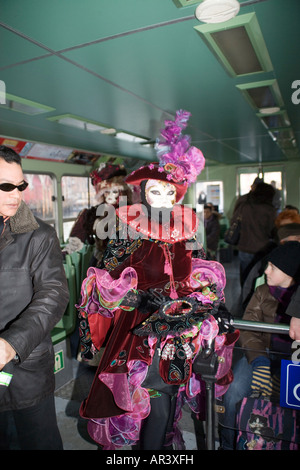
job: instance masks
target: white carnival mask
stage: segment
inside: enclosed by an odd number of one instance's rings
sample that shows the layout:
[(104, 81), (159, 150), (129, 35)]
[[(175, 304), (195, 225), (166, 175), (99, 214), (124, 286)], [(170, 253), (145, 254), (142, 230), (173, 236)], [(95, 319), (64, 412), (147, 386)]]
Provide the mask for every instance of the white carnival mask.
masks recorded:
[(96, 197), (98, 204), (103, 203), (103, 202), (108, 204), (115, 205), (117, 202), (121, 192), (122, 192), (123, 188), (124, 187), (118, 184), (105, 184), (101, 187), (96, 189), (98, 189), (98, 190), (96, 194)]
[(151, 179), (147, 181), (145, 188), (145, 192), (146, 200), (151, 207), (156, 208), (171, 208), (174, 206), (176, 199), (176, 187), (173, 185), (167, 182), (156, 180), (151, 180)]
[(119, 190), (120, 189), (116, 188), (105, 189), (104, 196), (105, 202), (108, 204), (116, 204), (117, 200), (119, 196)]

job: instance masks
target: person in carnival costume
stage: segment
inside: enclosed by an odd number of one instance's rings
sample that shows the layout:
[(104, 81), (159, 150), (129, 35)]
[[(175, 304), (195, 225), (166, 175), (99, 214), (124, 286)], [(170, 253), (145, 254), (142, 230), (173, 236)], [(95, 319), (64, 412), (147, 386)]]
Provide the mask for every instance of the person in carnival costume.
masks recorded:
[(108, 205), (111, 207), (116, 207), (120, 205), (121, 198), (125, 198), (126, 204), (131, 204), (132, 200), (132, 192), (128, 185), (124, 182), (127, 172), (124, 166), (115, 164), (109, 162), (107, 163), (101, 163), (98, 168), (93, 170), (90, 175), (92, 183), (96, 192), (97, 205), (92, 207), (83, 209), (79, 214), (71, 230), (68, 242), (63, 251), (70, 253), (80, 250), (84, 243), (94, 245), (94, 251), (90, 266), (96, 266), (100, 263), (107, 244), (107, 239), (97, 237), (97, 226), (105, 217), (105, 209)]
[[(100, 268), (90, 267), (82, 285), (81, 298), (78, 306), (80, 319), (82, 356), (87, 359), (101, 348), (105, 340), (106, 346), (87, 399), (81, 405), (80, 415), (88, 420), (88, 430), (91, 437), (105, 449), (118, 449), (125, 445), (139, 445), (141, 449), (158, 450), (172, 444), (179, 448), (185, 448), (177, 425), (183, 404), (187, 402), (195, 413), (200, 413), (201, 396), (205, 390), (201, 378), (193, 372), (193, 362), (205, 344), (214, 340), (217, 352), (221, 355), (225, 348), (232, 349), (237, 337), (230, 324), (230, 315), (224, 304), (225, 273), (222, 265), (215, 261), (206, 260), (202, 245), (195, 249), (198, 218), (192, 209), (178, 203), (203, 169), (205, 160), (201, 151), (190, 145), (190, 136), (181, 134), (186, 125), (191, 113), (179, 110), (174, 121), (167, 121), (156, 146), (158, 162), (148, 164), (131, 173), (126, 179), (126, 183), (141, 187), (141, 203), (120, 207), (117, 211), (116, 231), (108, 244)], [(220, 385), (216, 384), (216, 394), (223, 394), (232, 379), (229, 360), (218, 371)]]

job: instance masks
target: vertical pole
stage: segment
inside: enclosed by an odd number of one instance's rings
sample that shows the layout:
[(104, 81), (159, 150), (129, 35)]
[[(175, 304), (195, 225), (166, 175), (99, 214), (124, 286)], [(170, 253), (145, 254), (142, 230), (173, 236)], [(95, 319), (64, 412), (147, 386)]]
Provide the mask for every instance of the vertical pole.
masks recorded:
[(206, 436), (206, 446), (207, 450), (215, 450), (215, 423), (214, 402), (214, 398), (215, 386), (214, 382), (206, 379)]
[(206, 392), (206, 441), (206, 446), (207, 450), (215, 450), (215, 389), (216, 375), (218, 367), (218, 357), (214, 350), (214, 341), (200, 352), (196, 358), (193, 365), (193, 371), (201, 376), (202, 380), (205, 382)]

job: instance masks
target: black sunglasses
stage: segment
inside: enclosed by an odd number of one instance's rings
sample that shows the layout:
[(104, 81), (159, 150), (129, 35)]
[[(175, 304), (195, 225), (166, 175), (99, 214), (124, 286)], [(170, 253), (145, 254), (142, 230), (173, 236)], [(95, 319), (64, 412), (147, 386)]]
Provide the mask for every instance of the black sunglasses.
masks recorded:
[(5, 192), (10, 192), (17, 188), (20, 192), (24, 191), (27, 187), (28, 186), (28, 182), (25, 181), (19, 185), (18, 186), (10, 183), (4, 183), (0, 184), (0, 190), (4, 191)]

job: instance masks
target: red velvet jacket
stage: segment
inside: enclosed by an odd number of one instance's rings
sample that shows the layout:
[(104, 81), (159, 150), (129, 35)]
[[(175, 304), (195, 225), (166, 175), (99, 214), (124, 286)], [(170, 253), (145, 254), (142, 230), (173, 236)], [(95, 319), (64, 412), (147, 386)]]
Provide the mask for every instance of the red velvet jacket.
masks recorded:
[[(155, 226), (153, 231), (146, 235), (139, 232), (144, 238), (132, 239), (124, 243), (118, 238), (109, 242), (107, 251), (103, 259), (104, 266), (109, 270), (112, 277), (116, 280), (128, 265), (136, 270), (138, 279), (138, 292), (146, 291), (150, 288), (156, 290), (166, 296), (170, 296), (170, 275), (166, 273), (166, 250), (172, 265), (172, 271), (175, 288), (179, 298), (186, 296), (194, 291), (189, 282), (191, 272), (193, 251), (186, 246), (186, 241), (194, 235), (197, 229), (197, 220), (194, 213), (190, 208), (189, 218), (185, 217), (185, 230), (182, 231), (181, 209), (177, 209), (176, 219), (179, 220), (181, 241), (176, 241), (174, 237), (170, 238), (171, 243), (159, 240)], [(106, 339), (106, 347), (94, 379), (90, 393), (81, 410), (81, 416), (88, 418), (98, 418), (116, 416), (126, 412), (117, 405), (109, 388), (98, 378), (100, 373), (111, 374), (112, 381), (115, 374), (128, 374), (128, 361), (142, 360), (149, 365), (151, 361), (147, 337), (133, 334), (132, 330), (143, 322), (149, 315), (139, 312), (138, 307), (131, 311), (115, 310), (113, 318), (107, 318), (100, 315), (90, 315), (89, 322), (93, 344), (99, 349)], [(142, 223), (136, 224), (136, 217), (132, 217), (126, 224), (139, 231), (139, 227), (145, 227), (145, 220), (139, 219)], [(123, 207), (120, 216), (124, 221), (127, 213)], [(176, 220), (172, 228), (179, 228)], [(186, 207), (184, 215), (188, 214)], [(131, 214), (134, 209), (130, 206)], [(203, 258), (205, 252), (201, 251)]]

